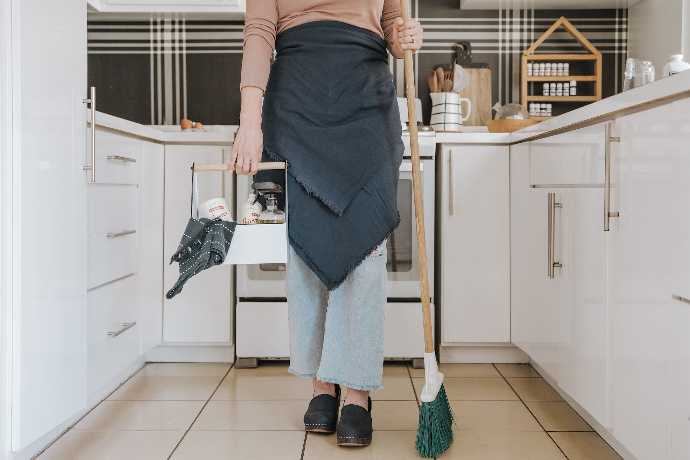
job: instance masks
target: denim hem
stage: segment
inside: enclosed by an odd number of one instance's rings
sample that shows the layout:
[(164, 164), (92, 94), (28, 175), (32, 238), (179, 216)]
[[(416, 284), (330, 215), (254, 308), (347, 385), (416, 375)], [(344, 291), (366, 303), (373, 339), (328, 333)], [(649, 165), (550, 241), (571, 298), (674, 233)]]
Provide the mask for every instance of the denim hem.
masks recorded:
[(374, 391), (382, 389), (384, 387), (381, 383), (373, 385), (364, 385), (351, 383), (341, 379), (329, 377), (325, 377), (317, 373), (316, 378), (321, 381), (329, 383), (338, 384), (347, 388), (362, 391)]
[(316, 377), (316, 373), (312, 372), (313, 373), (301, 372), (297, 371), (291, 367), (288, 367), (288, 372), (298, 377), (307, 378), (312, 378)]

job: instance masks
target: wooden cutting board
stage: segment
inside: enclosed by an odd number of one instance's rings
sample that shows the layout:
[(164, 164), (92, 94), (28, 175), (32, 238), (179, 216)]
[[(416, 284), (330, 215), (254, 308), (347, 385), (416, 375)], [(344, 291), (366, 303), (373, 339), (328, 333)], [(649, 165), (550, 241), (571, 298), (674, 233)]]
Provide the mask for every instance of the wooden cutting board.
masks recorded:
[(470, 117), (464, 124), (468, 126), (486, 126), (488, 121), (492, 120), (492, 78), (491, 69), (485, 68), (463, 68), (469, 79), (469, 84), (464, 90), (459, 93), (461, 97), (469, 98), (472, 103), (472, 112)]

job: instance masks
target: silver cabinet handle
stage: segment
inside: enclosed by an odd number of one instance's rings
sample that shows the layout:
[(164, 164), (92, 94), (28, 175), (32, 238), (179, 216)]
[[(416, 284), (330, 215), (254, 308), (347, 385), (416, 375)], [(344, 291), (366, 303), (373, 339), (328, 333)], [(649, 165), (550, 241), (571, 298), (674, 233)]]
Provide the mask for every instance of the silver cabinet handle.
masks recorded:
[(604, 222), (603, 231), (606, 232), (610, 231), (610, 219), (620, 217), (620, 212), (611, 212), (611, 171), (612, 167), (611, 162), (611, 153), (612, 143), (620, 143), (620, 137), (612, 136), (612, 128), (610, 123), (607, 123), (605, 130), (605, 169), (604, 202)]
[(134, 322), (124, 322), (120, 324), (121, 328), (115, 331), (108, 331), (107, 334), (109, 337), (113, 338), (117, 337), (133, 327), (137, 324), (136, 321), (132, 321)]
[(450, 150), (448, 156), (449, 156), (448, 165), (449, 173), (448, 177), (449, 189), (449, 196), (448, 200), (449, 206), (449, 215), (453, 216), (455, 213), (455, 182), (454, 177), (453, 156), (453, 152), (454, 151)]
[(690, 299), (679, 295), (673, 295), (672, 297), (674, 300), (688, 304), (690, 304)]
[(549, 279), (555, 279), (555, 270), (558, 268), (562, 268), (562, 264), (556, 260), (555, 250), (556, 240), (556, 208), (562, 208), (562, 204), (556, 201), (556, 193), (551, 191), (548, 195), (548, 221), (547, 236), (548, 269), (547, 273)]
[(138, 161), (134, 158), (118, 155), (109, 155), (105, 157), (108, 160), (126, 162), (135, 163)]
[(92, 86), (90, 89), (90, 94), (89, 98), (84, 100), (83, 102), (90, 105), (91, 142), (90, 144), (91, 148), (91, 164), (83, 167), (84, 171), (91, 171), (89, 183), (96, 183), (96, 88)]
[(123, 230), (125, 231), (117, 232), (110, 232), (106, 234), (106, 238), (111, 239), (117, 238), (133, 234), (137, 233), (136, 232), (136, 230)]

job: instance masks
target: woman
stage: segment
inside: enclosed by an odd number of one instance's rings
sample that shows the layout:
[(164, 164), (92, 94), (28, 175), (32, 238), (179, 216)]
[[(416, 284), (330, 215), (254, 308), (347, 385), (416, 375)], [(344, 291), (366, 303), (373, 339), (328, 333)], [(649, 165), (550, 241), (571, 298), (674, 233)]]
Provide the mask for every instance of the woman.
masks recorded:
[[(233, 148), (232, 164), (239, 174), (255, 174), (260, 159), (288, 161), (287, 184), (290, 246), (288, 279), (291, 373), (313, 379), (314, 396), (303, 418), (307, 432), (336, 433), (338, 446), (366, 446), (372, 439), (371, 401), (369, 391), (381, 388), (383, 360), (383, 310), (385, 302), (386, 263), (385, 240), (398, 224), (397, 193), (398, 171), (404, 149), (394, 84), (390, 75), (387, 50), (396, 58), (402, 58), (406, 49), (417, 50), (422, 46), (422, 28), (416, 20), (402, 21), (398, 0), (252, 0), (247, 2), (243, 64), (242, 69), (240, 126)], [(339, 421), (341, 386), (347, 390)], [(278, 53), (271, 66), (274, 49)]]

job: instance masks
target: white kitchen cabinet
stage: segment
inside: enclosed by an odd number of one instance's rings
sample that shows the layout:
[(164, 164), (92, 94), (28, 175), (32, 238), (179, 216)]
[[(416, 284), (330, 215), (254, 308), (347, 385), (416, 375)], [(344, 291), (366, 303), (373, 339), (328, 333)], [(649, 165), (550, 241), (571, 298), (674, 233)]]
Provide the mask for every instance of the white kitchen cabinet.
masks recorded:
[(612, 415), (612, 430), (617, 439), (639, 459), (690, 459), (689, 437), (690, 433), (690, 345), (690, 305), (673, 299), (673, 295), (681, 295), (689, 289), (690, 259), (689, 255), (690, 222), (687, 215), (690, 204), (690, 158), (687, 147), (690, 100), (685, 100), (623, 118), (616, 123), (615, 134), (621, 137), (621, 143), (614, 147), (613, 177), (614, 183), (612, 209), (621, 213), (620, 217), (613, 220), (609, 237), (609, 271), (608, 275), (611, 331)]
[(124, 13), (228, 13), (240, 16), (244, 14), (246, 7), (246, 0), (87, 0), (91, 8), (99, 12)]
[(441, 163), (439, 185), (441, 192), (438, 210), (440, 214), (440, 271), (442, 340), (443, 344), (464, 343), (510, 343), (509, 206), (509, 147), (501, 146), (449, 145), (443, 146), (439, 159)]
[[(526, 351), (549, 375), (556, 383), (601, 423), (606, 423), (608, 415), (606, 268), (606, 241), (602, 226), (603, 204), (603, 172), (605, 127), (602, 125), (511, 147), (511, 200), (512, 327), (513, 341)], [(559, 264), (550, 270), (549, 265)]]
[[(548, 262), (549, 240), (549, 193), (555, 193), (555, 204), (562, 199), (561, 191), (532, 188), (530, 184), (530, 144), (521, 144), (511, 147), (510, 158), (511, 190), (511, 331), (512, 341), (549, 373), (552, 379), (559, 381), (562, 358), (563, 312), (565, 307), (567, 270), (555, 268), (553, 278), (549, 277)], [(563, 236), (564, 208), (554, 208), (554, 236), (553, 240), (554, 260), (560, 262), (567, 268), (567, 248), (563, 245), (568, 241)]]
[[(163, 311), (163, 342), (170, 344), (187, 344), (195, 345), (232, 343), (232, 308), (234, 296), (232, 282), (232, 266), (223, 265), (206, 270), (190, 279), (184, 286), (182, 292), (172, 299), (165, 299)], [(175, 251), (190, 216), (191, 164), (222, 163), (230, 152), (228, 147), (208, 145), (165, 145), (165, 176), (164, 289), (164, 293), (173, 286), (179, 275), (178, 264), (169, 264), (169, 259)], [(233, 178), (232, 174), (217, 172), (199, 173), (199, 204), (211, 198), (225, 197), (228, 203), (233, 203), (232, 190)]]
[(12, 330), (10, 389), (11, 407), (11, 447), (16, 453), (50, 435), (85, 409), (86, 323), (86, 184), (84, 171), (86, 128), (83, 122), (86, 81), (86, 4), (81, 0), (53, 2), (23, 0), (11, 2), (11, 22), (13, 66), (9, 71), (14, 85), (12, 102), (15, 117), (12, 122), (13, 141), (12, 162), (12, 224), (6, 228), (11, 239), (12, 254), (8, 266), (13, 288), (10, 295)]

